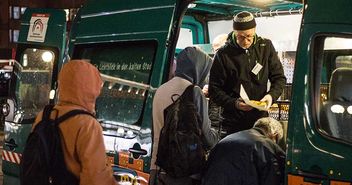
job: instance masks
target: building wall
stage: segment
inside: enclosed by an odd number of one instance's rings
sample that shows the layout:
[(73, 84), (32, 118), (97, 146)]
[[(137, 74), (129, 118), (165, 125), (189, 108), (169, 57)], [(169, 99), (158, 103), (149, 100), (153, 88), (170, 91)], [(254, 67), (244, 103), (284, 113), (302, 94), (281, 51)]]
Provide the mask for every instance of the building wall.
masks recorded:
[(9, 25), (9, 0), (1, 0), (0, 3), (0, 59), (2, 58), (6, 58), (9, 56), (10, 56), (8, 52), (9, 52), (9, 29), (8, 31)]

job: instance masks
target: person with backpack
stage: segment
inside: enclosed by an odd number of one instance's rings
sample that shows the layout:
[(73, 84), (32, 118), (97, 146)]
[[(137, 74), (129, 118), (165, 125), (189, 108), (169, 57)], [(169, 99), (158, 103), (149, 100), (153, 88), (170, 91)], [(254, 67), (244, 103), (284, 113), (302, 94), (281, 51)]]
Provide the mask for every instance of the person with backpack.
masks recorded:
[[(46, 120), (50, 119), (58, 124), (59, 130), (53, 131), (53, 135), (57, 132), (61, 134), (61, 147), (57, 151), (62, 151), (64, 162), (70, 174), (63, 177), (64, 180), (73, 175), (74, 182), (69, 182), (55, 183), (60, 180), (55, 178), (64, 172), (57, 172), (53, 173), (53, 177), (50, 177), (49, 183), (67, 185), (79, 184), (84, 185), (113, 185), (117, 184), (113, 176), (112, 169), (107, 159), (105, 152), (105, 148), (103, 139), (102, 128), (98, 121), (93, 117), (95, 114), (95, 105), (96, 99), (99, 95), (103, 84), (98, 69), (90, 63), (83, 60), (72, 60), (64, 65), (59, 74), (58, 81), (58, 102), (54, 107), (46, 106), (45, 110), (39, 113), (32, 128), (32, 132), (27, 142), (33, 140), (33, 133), (40, 133), (41, 128), (47, 129), (44, 124), (51, 124), (41, 120)], [(44, 174), (33, 174), (28, 166), (30, 155), (25, 151), (32, 149), (26, 146), (23, 156), (24, 161), (22, 164), (22, 180), (21, 184), (28, 184), (28, 181), (24, 181), (23, 178), (30, 177), (30, 173), (34, 176), (39, 177)], [(50, 163), (56, 163), (59, 156), (60, 158), (60, 152), (52, 152)], [(78, 114), (67, 116), (70, 113), (77, 111)], [(46, 171), (57, 170), (50, 167)], [(45, 156), (40, 162), (45, 163)], [(33, 182), (40, 178), (31, 179)], [(32, 164), (32, 167), (34, 168), (38, 165)], [(43, 147), (43, 150), (50, 150)], [(54, 130), (48, 129), (47, 132)], [(57, 164), (50, 164), (55, 166)], [(44, 185), (44, 183), (39, 184)]]
[(208, 115), (207, 101), (203, 93), (201, 88), (204, 84), (212, 63), (211, 58), (197, 47), (187, 47), (178, 54), (177, 59), (177, 64), (175, 73), (175, 77), (170, 80), (159, 87), (154, 96), (153, 103), (153, 149), (151, 163), (150, 184), (167, 185), (188, 185), (200, 183), (200, 175), (205, 159), (205, 151), (210, 149), (217, 143), (218, 139), (216, 132), (210, 128), (210, 121)]
[(277, 143), (283, 136), (283, 129), (281, 123), (273, 118), (269, 117), (265, 117), (257, 120), (252, 128), (244, 131), (237, 132), (227, 136), (223, 139), (214, 147), (210, 153), (206, 169), (202, 179), (202, 185), (279, 185), (283, 184), (284, 178), (285, 154), (284, 152)]

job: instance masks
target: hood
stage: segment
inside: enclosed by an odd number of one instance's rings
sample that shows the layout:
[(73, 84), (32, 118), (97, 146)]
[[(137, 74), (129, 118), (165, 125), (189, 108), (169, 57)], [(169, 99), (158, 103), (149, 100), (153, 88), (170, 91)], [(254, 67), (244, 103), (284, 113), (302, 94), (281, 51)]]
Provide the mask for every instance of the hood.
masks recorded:
[(212, 61), (210, 57), (198, 47), (188, 47), (181, 51), (177, 57), (177, 61), (175, 75), (176, 76), (183, 78), (189, 81), (193, 84), (202, 87), (205, 85), (205, 81), (211, 67)]
[(88, 111), (94, 113), (95, 111), (95, 106), (96, 98), (99, 96), (101, 89), (103, 83), (101, 79), (100, 74), (97, 68), (91, 64), (82, 60), (72, 60), (65, 64), (59, 74), (58, 81), (58, 90), (59, 104), (72, 104), (80, 106), (84, 108)]

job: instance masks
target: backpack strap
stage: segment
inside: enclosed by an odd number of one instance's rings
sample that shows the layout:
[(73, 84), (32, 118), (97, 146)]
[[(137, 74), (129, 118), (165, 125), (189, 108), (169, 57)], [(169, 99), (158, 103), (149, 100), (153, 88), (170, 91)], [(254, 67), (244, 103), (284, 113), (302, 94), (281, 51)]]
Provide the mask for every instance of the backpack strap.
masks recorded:
[(54, 105), (53, 104), (49, 104), (45, 106), (43, 111), (42, 120), (49, 120), (50, 119), (50, 115), (53, 109)]
[[(83, 110), (77, 109), (73, 110), (72, 110), (57, 118), (55, 118), (55, 123), (58, 124), (59, 124), (64, 121), (71, 117), (72, 117), (79, 114), (84, 114), (92, 116), (94, 119), (95, 117), (95, 116), (89, 112)], [(42, 121), (46, 121), (50, 119), (51, 112), (54, 110), (54, 106), (56, 105), (50, 104), (45, 106), (43, 112)]]
[(184, 93), (188, 94), (192, 94), (193, 92), (194, 86), (196, 86), (192, 84), (190, 85), (186, 88)]
[(172, 102), (174, 102), (181, 96), (178, 94), (173, 94), (171, 97)]
[[(191, 98), (189, 99), (193, 100), (193, 93), (194, 85), (192, 84), (188, 86), (185, 90), (182, 95), (177, 94), (173, 94), (171, 97), (173, 103), (174, 102), (179, 98), (181, 98), (181, 96), (185, 98)], [(192, 97), (189, 97), (190, 96)]]
[(192, 84), (190, 85), (186, 88), (184, 92), (181, 96), (181, 98), (186, 99), (190, 100), (188, 101), (193, 101), (194, 91), (194, 87), (196, 87)]
[(71, 117), (76, 116), (74, 115), (84, 114), (92, 116), (94, 119), (95, 117), (95, 116), (89, 112), (83, 110), (75, 109), (76, 110), (72, 110), (57, 118), (55, 122), (59, 125), (62, 122), (66, 120)]

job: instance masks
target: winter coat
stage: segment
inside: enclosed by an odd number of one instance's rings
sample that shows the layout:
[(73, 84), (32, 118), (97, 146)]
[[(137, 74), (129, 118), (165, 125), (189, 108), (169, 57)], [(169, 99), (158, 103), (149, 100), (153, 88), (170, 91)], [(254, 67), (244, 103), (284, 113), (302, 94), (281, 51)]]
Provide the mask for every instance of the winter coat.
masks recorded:
[[(108, 161), (105, 153), (105, 149), (102, 131), (102, 127), (96, 119), (88, 115), (76, 115), (63, 122), (59, 125), (62, 135), (62, 147), (65, 161), (69, 171), (71, 171), (80, 181), (80, 185), (115, 185), (116, 183), (112, 173), (112, 169)], [(58, 104), (53, 108), (57, 110), (57, 112), (52, 110), (51, 117), (60, 116), (71, 110), (78, 109), (87, 111), (95, 115), (95, 105), (96, 99), (99, 95), (102, 87), (102, 82), (99, 71), (92, 64), (78, 60), (73, 60), (64, 65), (58, 77)], [(33, 126), (33, 129), (42, 117), (42, 112), (40, 112), (37, 117)]]
[(229, 135), (219, 142), (213, 149), (210, 154), (207, 166), (202, 181), (202, 185), (281, 185), (284, 179), (284, 168), (285, 154), (280, 147), (269, 138), (265, 136), (265, 132), (258, 128), (254, 128), (239, 132)]
[[(240, 97), (240, 85), (242, 84), (250, 100), (261, 100), (266, 94), (270, 94), (274, 101), (281, 95), (286, 81), (282, 65), (279, 60), (276, 52), (270, 40), (255, 36), (253, 43), (248, 49), (243, 49), (236, 43), (234, 34), (233, 32), (229, 34), (228, 40), (224, 46), (218, 50), (214, 58), (213, 64), (210, 71), (209, 92), (210, 99), (224, 108), (223, 113), (225, 127), (231, 127), (234, 132), (251, 128), (256, 120), (267, 115), (267, 113), (253, 109), (250, 111), (242, 111), (236, 108), (235, 105), (236, 100)], [(251, 70), (259, 63), (262, 67), (261, 69), (256, 76)], [(267, 85), (269, 79), (271, 85), (269, 90), (267, 90)]]
[(217, 143), (218, 139), (216, 132), (210, 128), (210, 121), (208, 115), (207, 101), (200, 87), (204, 85), (204, 82), (211, 66), (211, 60), (209, 56), (195, 47), (187, 47), (177, 56), (177, 65), (175, 75), (176, 76), (159, 87), (154, 96), (153, 103), (153, 148), (151, 164), (151, 169), (157, 169), (155, 164), (158, 147), (160, 132), (164, 124), (164, 109), (172, 103), (171, 95), (176, 94), (181, 95), (188, 86), (192, 84), (196, 85), (194, 88), (194, 101), (201, 119), (202, 125), (203, 140), (205, 145), (210, 149)]

